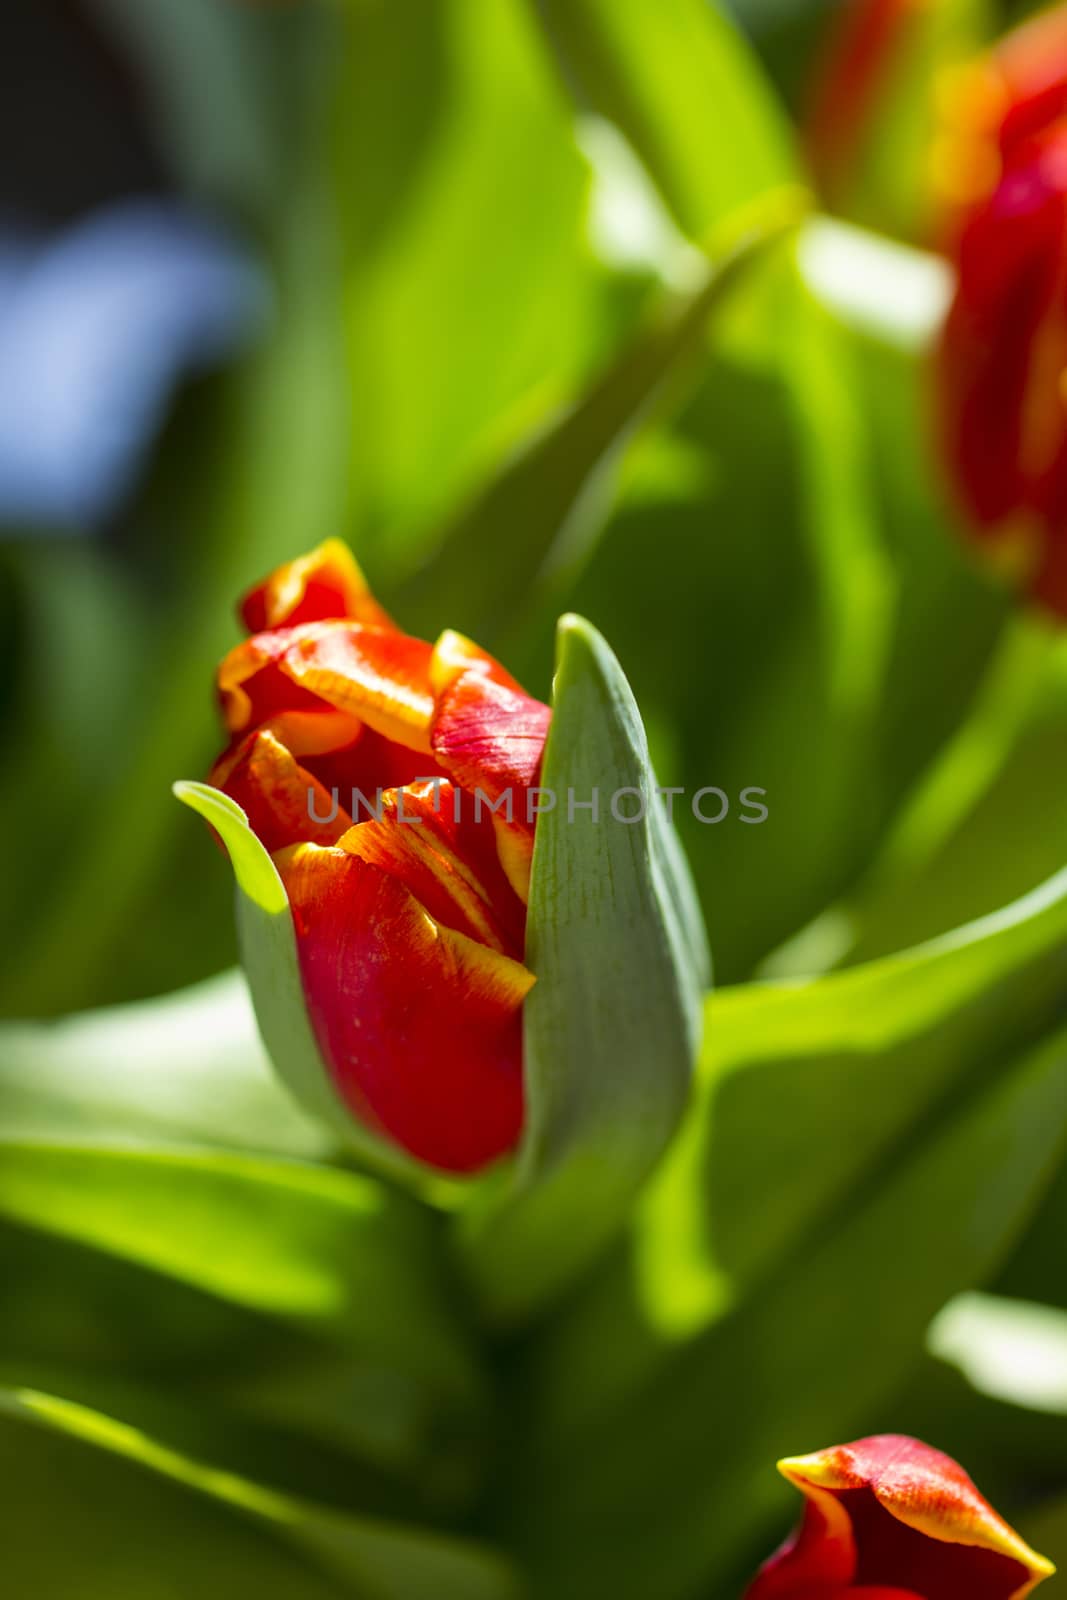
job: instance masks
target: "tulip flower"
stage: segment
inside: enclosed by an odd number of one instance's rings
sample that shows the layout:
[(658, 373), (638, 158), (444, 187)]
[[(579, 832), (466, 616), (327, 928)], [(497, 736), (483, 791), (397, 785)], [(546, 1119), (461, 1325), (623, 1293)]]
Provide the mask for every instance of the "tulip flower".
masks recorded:
[(957, 270), (958, 284), (938, 353), (938, 397), (943, 450), (959, 500), (979, 539), (1019, 570), (1032, 597), (1056, 614), (1067, 615), (1067, 199), (1067, 7), (1060, 7), (1010, 35), (988, 59), (957, 78), (945, 96), (946, 122), (937, 162), (947, 213), (948, 248)]
[(779, 1471), (805, 1495), (807, 1501), (799, 1529), (760, 1572), (747, 1591), (746, 1600), (837, 1600), (852, 1595), (867, 1600), (1021, 1600), (1055, 1569), (1028, 1547), (983, 1498), (965, 1472), (950, 1458), (915, 1439), (885, 1434), (780, 1462)]
[(374, 599), (347, 547), (333, 540), (278, 569), (243, 600), (240, 614), (251, 635), (220, 664), (217, 687), (231, 743), (212, 769), (210, 782), (237, 802), (278, 869), (292, 913), (304, 1002), (329, 1082), (351, 1117), (435, 1169), (470, 1173), (515, 1147), (523, 1125), (522, 1002), (534, 979), (523, 963), (527, 891), (537, 806), (535, 787), (550, 713), (470, 640), (448, 630), (432, 645), (402, 633)]

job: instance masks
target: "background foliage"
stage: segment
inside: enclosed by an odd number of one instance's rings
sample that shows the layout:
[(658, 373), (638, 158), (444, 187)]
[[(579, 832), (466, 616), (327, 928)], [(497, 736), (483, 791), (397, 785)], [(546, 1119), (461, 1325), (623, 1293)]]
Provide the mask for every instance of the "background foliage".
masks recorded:
[[(975, 563), (956, 523), (931, 445), (928, 354), (950, 284), (930, 245), (922, 129), (901, 136), (902, 107), (926, 107), (938, 68), (999, 32), (1007, 12), (970, 0), (903, 62), (833, 221), (810, 198), (797, 122), (830, 7), (810, 0), (340, 0), (272, 5), (223, 0), (24, 1), (4, 23), (5, 209), (49, 236), (131, 194), (179, 204), (223, 230), (257, 278), (260, 312), (226, 360), (186, 375), (106, 515), (5, 514), (1, 701), (6, 858), (0, 1056), (0, 1474), (9, 1583), (34, 1595), (502, 1600), (520, 1594), (669, 1600), (735, 1594), (792, 1514), (774, 1457), (877, 1430), (913, 1431), (955, 1454), (1038, 1547), (1067, 1564), (1067, 877), (1067, 645)], [(509, 1282), (510, 1246), (343, 1161), (269, 1076), (237, 975), (229, 874), (168, 793), (172, 779), (206, 771), (219, 740), (208, 684), (215, 659), (234, 638), (233, 597), (272, 566), (342, 531), (383, 599), (411, 631), (469, 630), (547, 698), (557, 614), (577, 610), (609, 640), (637, 699), (661, 783), (726, 791), (731, 813), (715, 827), (676, 807), (715, 957), (697, 1091), (674, 1144), (630, 1206), (654, 1152), (644, 1152), (590, 1231), (588, 1275), (539, 1270)], [(564, 679), (628, 706), (596, 635), (579, 635)], [(544, 1214), (565, 1238), (582, 1201), (573, 1172)], [(768, 821), (739, 820), (744, 787), (766, 789)], [(641, 758), (639, 725), (616, 758)]]

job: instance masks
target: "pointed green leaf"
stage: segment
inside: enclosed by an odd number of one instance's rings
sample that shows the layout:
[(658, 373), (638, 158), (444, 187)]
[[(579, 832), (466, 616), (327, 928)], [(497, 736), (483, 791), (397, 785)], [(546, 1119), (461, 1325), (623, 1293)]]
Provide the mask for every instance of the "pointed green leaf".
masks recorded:
[[(436, 1532), (339, 1512), (271, 1489), (172, 1448), (105, 1413), (50, 1393), (11, 1388), (0, 1391), (0, 1413), (7, 1424), (0, 1435), (0, 1463), (24, 1462), (30, 1486), (24, 1502), (40, 1535), (40, 1506), (47, 1506), (48, 1527), (63, 1526), (63, 1540), (46, 1540), (47, 1548), (13, 1534), (5, 1549), (5, 1577), (23, 1590), (50, 1597), (75, 1592), (89, 1600), (121, 1592), (163, 1596), (179, 1590), (154, 1586), (153, 1567), (162, 1559), (185, 1591), (219, 1600), (238, 1591), (278, 1600), (341, 1600), (442, 1600), (517, 1600), (520, 1587), (504, 1561), (489, 1549)], [(4, 1473), (5, 1499), (10, 1517), (13, 1504), (22, 1504), (17, 1482)], [(51, 1447), (20, 1435), (27, 1424), (54, 1436)], [(141, 1472), (156, 1480), (149, 1495), (141, 1488)], [(141, 1534), (141, 1515), (146, 1517), (156, 1545)], [(102, 1495), (93, 1486), (98, 1477), (106, 1487)], [(78, 1514), (87, 1498), (92, 1513)], [(61, 1592), (64, 1572), (71, 1586)]]
[(1062, 1016), (1063, 959), (1067, 944), (1067, 876), (1065, 871), (1026, 899), (950, 936), (861, 968), (807, 983), (746, 985), (719, 990), (708, 1001), (702, 1064), (690, 1114), (637, 1211), (625, 1250), (575, 1301), (543, 1346), (541, 1359), (552, 1376), (553, 1399), (542, 1406), (545, 1431), (558, 1431), (561, 1442), (623, 1404), (625, 1396), (765, 1285), (913, 1142), (942, 1105), (954, 1104)]
[[(787, 1255), (772, 1279), (694, 1341), (680, 1344), (667, 1366), (581, 1436), (543, 1451), (529, 1433), (510, 1494), (539, 1583), (560, 1600), (577, 1600), (592, 1589), (626, 1600), (679, 1600), (696, 1592), (735, 1593), (772, 1544), (784, 1496), (771, 1467), (783, 1454), (886, 1427), (899, 1387), (922, 1358), (924, 1329), (949, 1297), (988, 1278), (1024, 1224), (1067, 1146), (1067, 1035), (1063, 1033), (999, 1070), (997, 1082), (972, 1099), (948, 1105), (924, 1136), (914, 1137), (885, 1172), (874, 1169), (822, 1229)], [(542, 1393), (529, 1386), (529, 1416), (540, 1422)], [(580, 1574), (573, 1563), (578, 1548), (584, 1556)]]
[(527, 959), (538, 980), (524, 1006), (527, 1125), (513, 1182), (465, 1222), (472, 1270), (490, 1310), (507, 1318), (527, 1313), (569, 1283), (623, 1223), (631, 1203), (673, 1134), (685, 1107), (699, 1034), (702, 995), (710, 973), (703, 931), (681, 853), (670, 839), (637, 707), (617, 661), (600, 635), (582, 619), (568, 616), (560, 624), (553, 721), (545, 752), (542, 782), (557, 804), (538, 819), (527, 931)]
[(333, 1169), (221, 1152), (106, 1147), (0, 1141), (0, 1216), (88, 1245), (184, 1282), (218, 1298), (304, 1330), (369, 1359), (410, 1370), (431, 1383), (460, 1392), (477, 1392), (477, 1380), (469, 1347), (449, 1306), (447, 1281), (431, 1214), (369, 1177)]
[(659, 312), (576, 402), (511, 458), (447, 529), (437, 550), (396, 594), (395, 607), (411, 631), (437, 634), (443, 619), (491, 643), (513, 621), (520, 607), (526, 615), (579, 568), (603, 520), (617, 462), (637, 431), (650, 417), (666, 384), (699, 355), (709, 320), (766, 251), (796, 224), (802, 213), (802, 198), (794, 188), (780, 189), (735, 221), (715, 245), (714, 261), (697, 290)]
[(246, 985), (240, 971), (232, 970), (191, 988), (152, 1000), (80, 1013), (52, 1023), (31, 1022), (0, 1025), (0, 1134), (6, 1137), (77, 1140), (131, 1138), (160, 1143), (208, 1143), (263, 1153), (309, 1157), (324, 1154), (336, 1144), (318, 1122), (304, 1116), (273, 1073), (258, 1036)]
[(557, 49), (568, 80), (576, 81), (594, 108), (615, 122), (637, 152), (683, 230), (700, 241), (723, 216), (774, 186), (794, 181), (795, 167), (786, 121), (753, 55), (718, 5), (702, 0), (660, 0), (654, 8), (639, 0), (542, 0), (548, 38)]

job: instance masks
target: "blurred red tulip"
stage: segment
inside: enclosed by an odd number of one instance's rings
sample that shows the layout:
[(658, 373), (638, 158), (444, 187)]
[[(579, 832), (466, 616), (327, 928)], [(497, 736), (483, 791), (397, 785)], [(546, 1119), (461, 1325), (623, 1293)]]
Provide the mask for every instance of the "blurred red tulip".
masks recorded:
[(914, 1439), (887, 1434), (780, 1462), (778, 1470), (804, 1493), (807, 1502), (799, 1529), (764, 1567), (747, 1590), (746, 1600), (836, 1600), (853, 1595), (868, 1600), (1021, 1600), (1055, 1569), (1023, 1542), (982, 1497), (966, 1473), (952, 1459)]
[(946, 245), (959, 279), (938, 354), (939, 423), (943, 452), (960, 501), (979, 538), (1013, 562), (1032, 596), (1058, 615), (1067, 615), (1067, 9), (1058, 7), (1009, 36), (985, 61), (955, 77), (944, 93), (945, 129), (937, 156), (937, 170), (946, 205)]
[(453, 1173), (476, 1170), (516, 1145), (523, 1121), (521, 1006), (534, 979), (523, 964), (525, 909), (536, 808), (532, 802), (550, 712), (524, 692), (493, 659), (461, 635), (446, 631), (433, 646), (400, 632), (374, 599), (346, 546), (334, 540), (279, 569), (245, 598), (240, 613), (252, 635), (221, 663), (217, 684), (231, 742), (209, 779), (241, 805), (255, 834), (272, 854), (290, 898), (307, 1009), (331, 1080), (352, 1115), (430, 1165)]

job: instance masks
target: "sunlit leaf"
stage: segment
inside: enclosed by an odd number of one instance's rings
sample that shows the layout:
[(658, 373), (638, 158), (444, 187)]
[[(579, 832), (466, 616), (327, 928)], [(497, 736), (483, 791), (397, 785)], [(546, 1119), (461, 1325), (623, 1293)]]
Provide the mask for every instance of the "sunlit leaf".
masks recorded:
[(513, 1182), (470, 1220), (467, 1237), (473, 1273), (492, 1311), (507, 1316), (527, 1312), (566, 1285), (620, 1227), (635, 1195), (673, 1134), (686, 1104), (709, 968), (704, 935), (686, 869), (660, 806), (639, 713), (619, 665), (596, 630), (573, 616), (561, 622), (553, 717), (541, 782), (557, 801), (537, 822), (527, 937), (527, 959), (538, 978), (524, 1009), (527, 1124)]
[[(170, 1579), (157, 1586), (153, 1571), (161, 1562), (167, 1574), (182, 1573), (187, 1590), (221, 1599), (237, 1591), (304, 1600), (353, 1595), (362, 1600), (439, 1600), (444, 1593), (458, 1600), (514, 1600), (519, 1588), (503, 1561), (481, 1547), (420, 1529), (339, 1513), (268, 1489), (233, 1473), (217, 1470), (104, 1413), (51, 1394), (22, 1388), (0, 1392), (0, 1409), (6, 1420), (0, 1464), (6, 1504), (24, 1506), (38, 1532), (42, 1507), (64, 1526), (63, 1540), (9, 1539), (5, 1557), (7, 1578), (58, 1596), (64, 1572), (90, 1600), (116, 1593), (115, 1584), (135, 1583), (138, 1596), (173, 1595)], [(27, 1424), (54, 1436), (48, 1446), (19, 1435)], [(157, 1480), (152, 1493), (144, 1492), (142, 1472)]]
[(437, 551), (399, 591), (396, 604), (408, 627), (433, 634), (444, 618), (491, 642), (519, 618), (547, 602), (581, 567), (607, 511), (620, 458), (635, 433), (648, 419), (667, 382), (692, 364), (702, 348), (709, 318), (760, 256), (800, 219), (797, 192), (781, 189), (759, 208), (754, 208), (718, 239), (719, 254), (698, 288), (660, 311), (581, 397), (518, 451), (445, 531)]
[(669, 1357), (758, 1289), (862, 1191), (867, 1173), (880, 1173), (944, 1106), (953, 1106), (1062, 1013), (1063, 955), (1067, 942), (1067, 873), (1016, 906), (927, 946), (815, 982), (720, 989), (708, 1002), (702, 1070), (691, 1115), (637, 1213), (629, 1251), (585, 1291), (555, 1335), (545, 1341), (545, 1359), (559, 1375), (559, 1416), (546, 1412), (546, 1423), (571, 1431), (614, 1405)]
[[(532, 1473), (528, 1453), (514, 1489), (515, 1505), (537, 1505), (536, 1533), (526, 1524), (528, 1552), (552, 1592), (567, 1600), (594, 1581), (623, 1600), (655, 1592), (666, 1600), (692, 1594), (701, 1583), (725, 1594), (739, 1587), (765, 1550), (784, 1497), (766, 1466), (810, 1438), (847, 1439), (884, 1415), (919, 1355), (924, 1327), (948, 1297), (988, 1277), (1027, 1218), (1067, 1142), (1067, 1037), (1060, 1035), (1001, 1071), (985, 1091), (947, 1107), (895, 1159), (860, 1183), (806, 1243), (791, 1250), (762, 1290), (743, 1301), (581, 1438), (546, 1454)], [(581, 1546), (585, 1563), (580, 1583), (572, 1579), (574, 1552)]]
[(639, 155), (684, 231), (702, 240), (720, 219), (768, 189), (793, 180), (795, 170), (785, 121), (750, 52), (718, 6), (702, 0), (662, 0), (653, 11), (639, 0), (544, 0), (548, 36), (559, 51), (566, 73), (574, 78), (595, 109), (616, 123)]
[(332, 1143), (324, 1129), (303, 1115), (275, 1079), (260, 1043), (245, 983), (240, 973), (230, 972), (192, 988), (156, 1000), (87, 1012), (52, 1023), (10, 1023), (0, 1027), (0, 1135), (27, 1138), (141, 1138), (157, 1142), (204, 1142), (269, 1153), (304, 1156), (324, 1153)]
[(469, 1347), (448, 1303), (445, 1271), (429, 1215), (367, 1177), (325, 1168), (227, 1153), (48, 1144), (10, 1140), (0, 1143), (0, 1215), (134, 1261), (236, 1305), (298, 1327), (385, 1364), (410, 1369), (430, 1382), (476, 1393), (477, 1385)]

